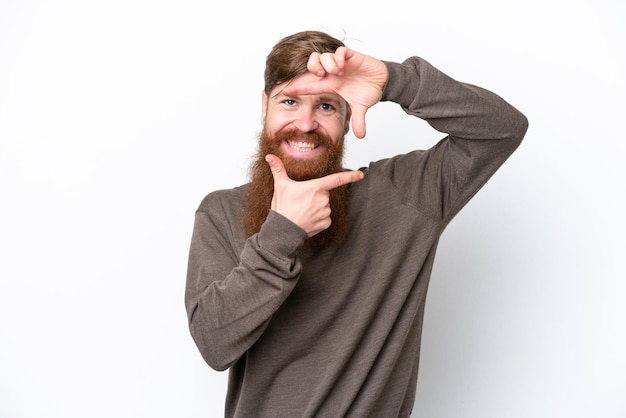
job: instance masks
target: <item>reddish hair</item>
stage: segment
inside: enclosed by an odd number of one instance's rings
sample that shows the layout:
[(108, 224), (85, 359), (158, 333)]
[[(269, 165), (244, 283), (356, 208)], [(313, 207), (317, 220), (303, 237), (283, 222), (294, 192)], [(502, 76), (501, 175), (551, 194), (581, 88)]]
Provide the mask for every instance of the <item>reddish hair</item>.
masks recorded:
[(268, 97), (273, 88), (277, 85), (290, 80), (306, 72), (308, 59), (311, 53), (315, 52), (319, 53), (334, 52), (340, 47), (345, 45), (342, 41), (320, 31), (304, 31), (287, 36), (282, 39), (273, 47), (266, 60), (266, 66), (264, 76), (265, 83), (264, 90)]

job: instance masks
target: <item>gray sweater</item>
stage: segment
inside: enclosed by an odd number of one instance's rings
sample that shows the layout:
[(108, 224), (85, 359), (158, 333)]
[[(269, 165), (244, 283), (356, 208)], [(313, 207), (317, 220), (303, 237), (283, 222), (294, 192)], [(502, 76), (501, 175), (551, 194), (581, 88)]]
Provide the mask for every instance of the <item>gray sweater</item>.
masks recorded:
[(342, 244), (314, 251), (302, 246), (307, 236), (303, 230), (276, 212), (271, 212), (259, 233), (244, 239), (239, 224), (246, 185), (208, 194), (197, 211), (191, 244), (185, 300), (191, 333), (205, 361), (215, 370), (230, 370), (225, 412), (226, 417), (409, 417), (415, 396), (425, 298), (439, 238), (448, 223), (519, 145), (527, 129), (527, 120), (519, 111), (489, 91), (453, 80), (419, 57), (412, 57), (401, 64), (386, 62), (390, 75), (381, 100), (398, 103), (406, 113), (422, 118), (447, 136), (431, 148), (372, 162), (364, 169), (365, 179), (351, 185), (348, 231)]

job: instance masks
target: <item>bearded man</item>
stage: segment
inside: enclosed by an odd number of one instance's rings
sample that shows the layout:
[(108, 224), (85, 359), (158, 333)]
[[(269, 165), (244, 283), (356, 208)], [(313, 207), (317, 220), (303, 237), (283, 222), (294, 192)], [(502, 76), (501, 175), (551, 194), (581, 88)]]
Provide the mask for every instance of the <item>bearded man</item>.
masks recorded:
[[(500, 97), (484, 89), (452, 79), (420, 57), (410, 57), (402, 63), (383, 61), (347, 48), (341, 41), (319, 31), (304, 31), (279, 40), (267, 57), (262, 102), (263, 128), (249, 184), (210, 193), (197, 209), (190, 250), (185, 301), (191, 333), (204, 360), (215, 370), (229, 370), (225, 417), (409, 417), (415, 397), (422, 325), (426, 293), (439, 238), (448, 223), (517, 148), (529, 125), (525, 117)], [(343, 168), (344, 137), (351, 125), (355, 137), (365, 138), (365, 111), (380, 101), (395, 101), (407, 114), (422, 118), (446, 136), (431, 148), (383, 158), (355, 171)]]

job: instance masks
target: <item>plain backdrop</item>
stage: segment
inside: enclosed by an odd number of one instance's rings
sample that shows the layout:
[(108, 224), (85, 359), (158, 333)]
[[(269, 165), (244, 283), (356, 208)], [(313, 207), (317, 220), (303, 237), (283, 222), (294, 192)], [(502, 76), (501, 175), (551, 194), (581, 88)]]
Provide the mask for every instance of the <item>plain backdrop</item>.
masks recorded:
[[(524, 143), (448, 227), (442, 238), (427, 300), (419, 381), (414, 418), (626, 418), (625, 189), (625, 5), (621, 0), (463, 0), (367, 2), (362, 0), (302, 2), (278, 1), (240, 2), (117, 0), (0, 0), (0, 418), (221, 417), (227, 374), (213, 371), (203, 362), (189, 334), (182, 300), (194, 210), (210, 190), (243, 184), (260, 128), (260, 103), (265, 55), (280, 37), (305, 29), (319, 29), (345, 39), (349, 47), (385, 60), (399, 61), (418, 54), (451, 76), (497, 92), (529, 117), (530, 127)], [(442, 136), (422, 121), (405, 115), (396, 104), (382, 103), (369, 110), (364, 141), (349, 135), (346, 165), (355, 169), (373, 160), (431, 145)]]

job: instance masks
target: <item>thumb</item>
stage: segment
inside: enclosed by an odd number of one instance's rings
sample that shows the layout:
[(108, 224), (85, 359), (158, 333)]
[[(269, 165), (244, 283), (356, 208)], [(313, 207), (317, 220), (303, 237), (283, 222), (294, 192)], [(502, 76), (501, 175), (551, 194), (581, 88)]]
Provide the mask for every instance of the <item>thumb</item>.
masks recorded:
[(272, 154), (268, 154), (264, 157), (269, 166), (273, 176), (275, 182), (278, 181), (283, 181), (289, 178), (286, 173), (282, 160), (278, 157)]
[(355, 136), (360, 139), (364, 138), (366, 134), (366, 129), (365, 116), (367, 108), (363, 107), (359, 107), (355, 106), (353, 110), (352, 121), (352, 130)]

